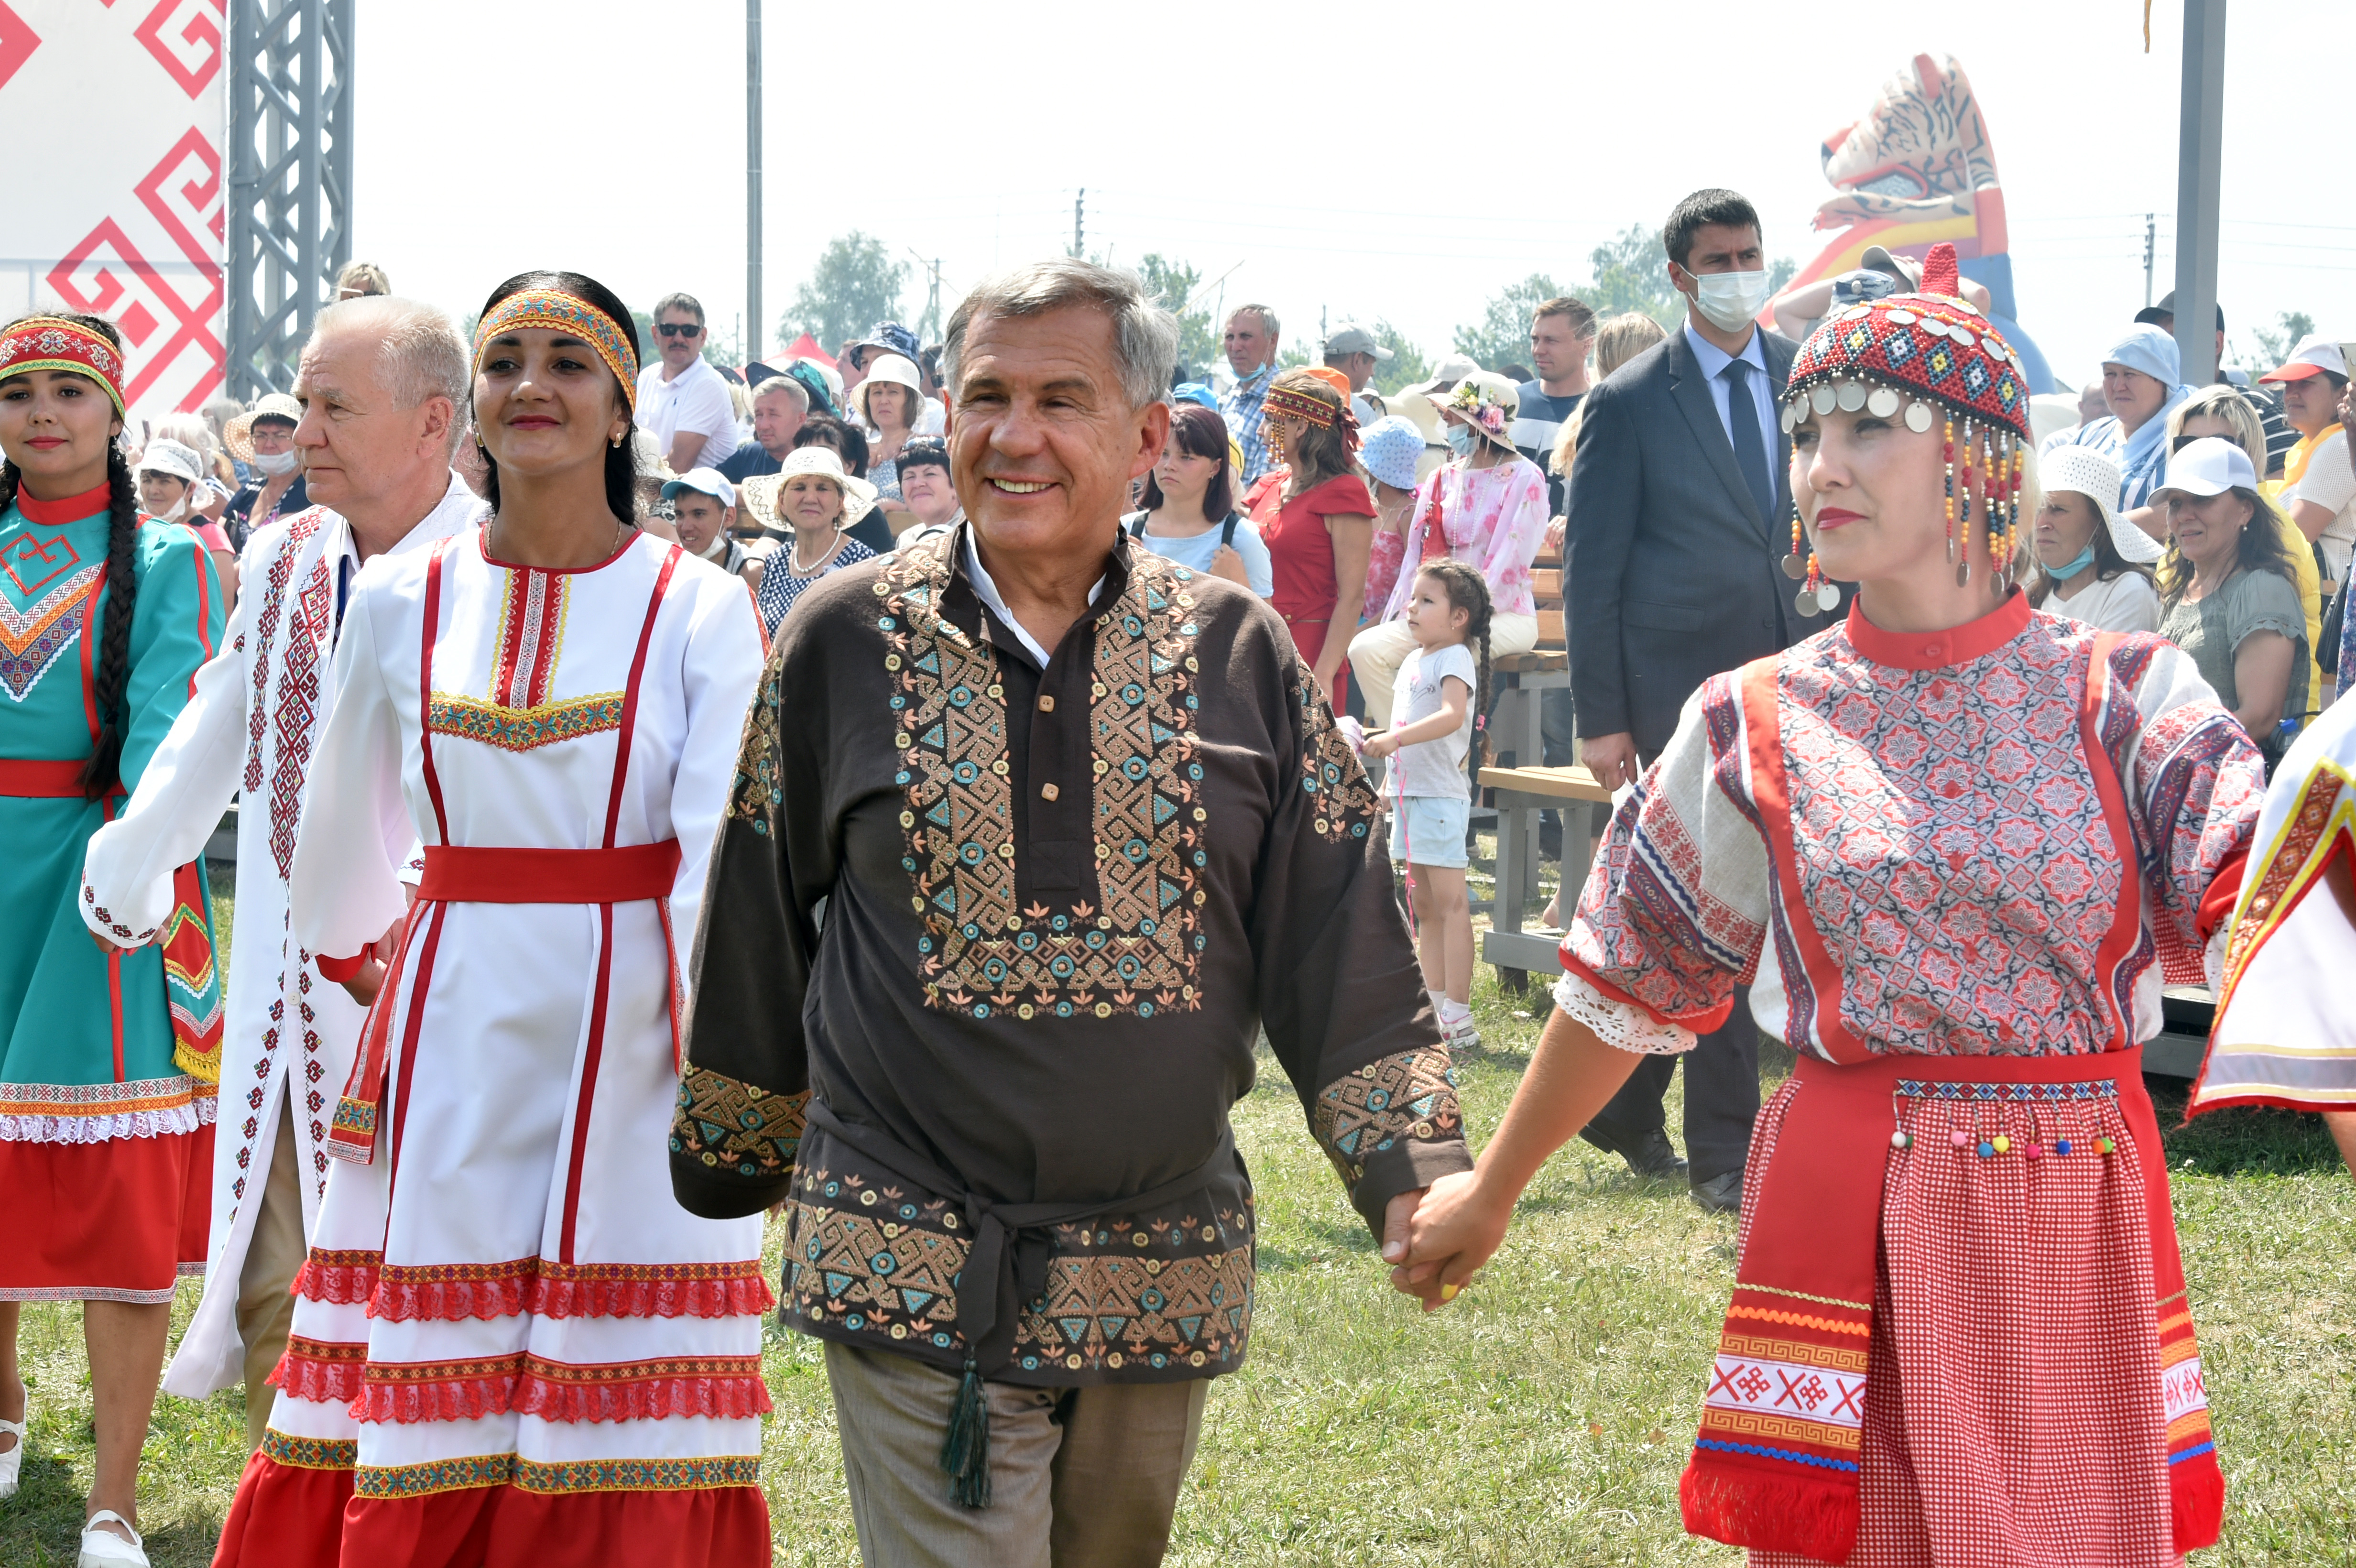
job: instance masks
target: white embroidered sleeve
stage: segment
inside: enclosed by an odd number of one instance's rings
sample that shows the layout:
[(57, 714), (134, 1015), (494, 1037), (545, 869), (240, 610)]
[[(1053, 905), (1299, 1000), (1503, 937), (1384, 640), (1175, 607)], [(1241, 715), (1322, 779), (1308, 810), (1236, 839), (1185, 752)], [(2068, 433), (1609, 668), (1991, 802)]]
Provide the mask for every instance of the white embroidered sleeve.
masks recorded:
[(1637, 1006), (1606, 997), (1583, 977), (1566, 972), (1553, 989), (1554, 1005), (1571, 1019), (1587, 1027), (1606, 1043), (1622, 1050), (1643, 1054), (1677, 1054), (1692, 1050), (1697, 1041), (1694, 1031), (1680, 1025), (1657, 1023)]

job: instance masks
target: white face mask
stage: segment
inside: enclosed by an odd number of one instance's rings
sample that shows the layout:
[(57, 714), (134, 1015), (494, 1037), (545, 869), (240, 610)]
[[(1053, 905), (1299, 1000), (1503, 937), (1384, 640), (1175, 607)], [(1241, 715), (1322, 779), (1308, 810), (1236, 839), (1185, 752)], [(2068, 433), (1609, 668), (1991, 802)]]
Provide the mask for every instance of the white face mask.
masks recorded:
[(256, 453), (252, 460), (252, 466), (263, 475), (273, 477), (280, 476), (292, 473), (297, 465), (297, 454), (292, 451), (277, 453)]
[(1724, 332), (1736, 332), (1751, 322), (1765, 304), (1771, 292), (1765, 270), (1696, 275), (1697, 292), (1693, 297), (1695, 306), (1708, 322)]
[(1443, 435), (1454, 454), (1460, 458), (1469, 458), (1477, 450), (1475, 433), (1468, 427), (1460, 423), (1450, 422), (1444, 426)]
[(188, 515), (189, 494), (185, 491), (167, 511), (158, 515), (159, 520), (166, 522), (178, 522)]

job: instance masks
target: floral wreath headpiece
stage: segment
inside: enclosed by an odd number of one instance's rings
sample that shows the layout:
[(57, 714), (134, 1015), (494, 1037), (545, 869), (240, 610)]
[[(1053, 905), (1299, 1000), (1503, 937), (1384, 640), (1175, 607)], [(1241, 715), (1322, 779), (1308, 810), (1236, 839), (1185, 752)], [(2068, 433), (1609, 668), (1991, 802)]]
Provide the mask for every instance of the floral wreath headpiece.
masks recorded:
[(125, 364), (120, 351), (95, 330), (77, 322), (58, 317), (35, 316), (14, 325), (0, 339), (0, 379), (37, 369), (66, 371), (94, 379), (104, 388), (119, 416), (128, 419), (123, 386)]
[[(1809, 416), (1863, 410), (1882, 420), (1899, 417), (1918, 434), (1944, 421), (1947, 550), (1960, 586), (1969, 581), (1968, 536), (1976, 498), (1987, 528), (1990, 571), (2008, 587), (2016, 551), (2025, 453), (2031, 438), (2027, 376), (2019, 357), (1986, 316), (1962, 296), (1955, 249), (1945, 241), (1930, 248), (1919, 289), (1838, 309), (1810, 336), (1794, 360), (1783, 396), (1781, 424), (1786, 435)], [(1803, 607), (1815, 601), (1827, 610), (1837, 604), (1837, 591), (1822, 582), (1813, 550), (1803, 559), (1802, 524), (1795, 501), (1792, 517), (1793, 549), (1783, 564), (1787, 575), (1808, 581), (1799, 596)]]
[(490, 345), (498, 336), (523, 328), (541, 328), (573, 334), (588, 343), (620, 382), (625, 408), (634, 413), (638, 362), (628, 339), (604, 312), (573, 294), (552, 289), (529, 289), (509, 296), (483, 316), (476, 331), (473, 370), (479, 377)]
[(1494, 389), (1481, 387), (1468, 379), (1459, 383), (1443, 407), (1448, 411), (1456, 413), (1488, 439), (1500, 445), (1510, 447), (1512, 443), (1508, 436), (1509, 419), (1506, 409), (1494, 400)]

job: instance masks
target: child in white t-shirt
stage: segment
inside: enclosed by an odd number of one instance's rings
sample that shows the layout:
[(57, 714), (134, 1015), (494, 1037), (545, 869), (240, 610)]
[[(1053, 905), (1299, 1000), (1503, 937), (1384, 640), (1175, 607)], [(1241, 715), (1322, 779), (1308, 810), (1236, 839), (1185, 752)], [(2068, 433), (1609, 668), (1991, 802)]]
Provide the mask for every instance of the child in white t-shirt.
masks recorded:
[(1423, 976), (1451, 1048), (1478, 1047), (1479, 1038), (1468, 1002), (1474, 949), (1466, 882), (1471, 752), (1476, 716), (1488, 701), (1492, 604), (1487, 584), (1476, 568), (1443, 558), (1420, 568), (1404, 617), (1417, 645), (1398, 669), (1390, 731), (1368, 739), (1365, 753), (1375, 758), (1396, 756), (1387, 786), (1393, 799), (1391, 854), (1406, 863)]

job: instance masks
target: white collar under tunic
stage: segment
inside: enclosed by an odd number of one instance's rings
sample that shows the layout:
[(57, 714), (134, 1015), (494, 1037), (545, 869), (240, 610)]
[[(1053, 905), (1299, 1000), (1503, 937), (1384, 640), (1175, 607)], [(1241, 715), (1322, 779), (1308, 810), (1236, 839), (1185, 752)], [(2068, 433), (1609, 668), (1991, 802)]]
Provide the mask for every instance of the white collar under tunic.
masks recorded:
[[(996, 618), (1010, 629), (1038, 667), (1044, 670), (1051, 661), (1051, 651), (1043, 647), (1009, 611), (992, 580), (980, 562), (969, 524), (963, 533), (964, 568), (979, 599)], [(1088, 606), (1092, 609), (1107, 581), (1102, 574), (1089, 589)]]

